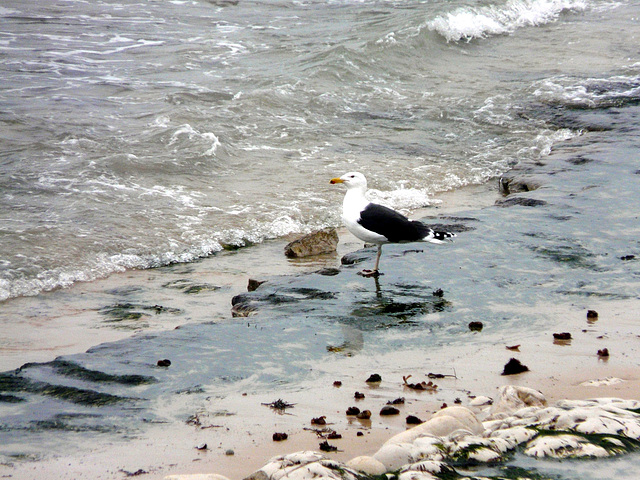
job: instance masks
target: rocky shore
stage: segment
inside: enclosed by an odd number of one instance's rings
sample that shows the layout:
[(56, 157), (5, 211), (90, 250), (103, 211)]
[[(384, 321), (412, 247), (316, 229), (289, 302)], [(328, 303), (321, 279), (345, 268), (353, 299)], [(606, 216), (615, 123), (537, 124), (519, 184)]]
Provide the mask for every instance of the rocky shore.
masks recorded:
[[(328, 352), (349, 357), (366, 351), (390, 371), (414, 371), (421, 360), (434, 360), (418, 351), (431, 348), (438, 350), (438, 365), (456, 366), (451, 376), (473, 393), (483, 387), (497, 392), (492, 398), (470, 394), (463, 400), (438, 390), (445, 401), (426, 422), (390, 436), (374, 453), (338, 460), (328, 441), (319, 446), (329, 452), (304, 451), (276, 456), (246, 479), (259, 480), (286, 478), (362, 479), (384, 474), (397, 479), (474, 478), (558, 478), (512, 462), (518, 456), (565, 459), (610, 457), (638, 451), (640, 435), (638, 364), (638, 341), (632, 327), (639, 302), (637, 292), (637, 213), (640, 209), (635, 191), (639, 179), (634, 160), (638, 145), (630, 127), (622, 136), (614, 124), (602, 129), (601, 118), (580, 112), (586, 134), (558, 148), (543, 164), (519, 166), (497, 182), (501, 197), (489, 208), (428, 216), (425, 221), (461, 233), (456, 244), (441, 251), (430, 251), (425, 266), (420, 245), (391, 247), (385, 275), (367, 285), (355, 276), (359, 263), (372, 260), (374, 249), (359, 250), (343, 256), (341, 269), (329, 268), (294, 278), (271, 278), (252, 292), (234, 297), (234, 313), (262, 324), (282, 315), (320, 322), (326, 315), (350, 329), (356, 327), (360, 336), (346, 335), (342, 342), (326, 340)], [(368, 332), (398, 329), (397, 349), (422, 359), (406, 360), (367, 343)], [(488, 335), (487, 343), (475, 338), (468, 351), (453, 338), (467, 328), (469, 335)], [(404, 391), (439, 389), (434, 382), (409, 383), (404, 377)], [(499, 362), (510, 358), (501, 374), (516, 374), (512, 384), (499, 387)], [(610, 149), (606, 132), (616, 130), (616, 149)], [(556, 402), (549, 406), (542, 390), (551, 390)], [(488, 474), (474, 475), (481, 465), (492, 466)], [(467, 355), (479, 363), (474, 368), (460, 359)], [(424, 335), (441, 335), (439, 344), (424, 339)], [(608, 398), (593, 398), (597, 388), (603, 389)], [(506, 318), (508, 334), (499, 335)], [(444, 325), (443, 316), (457, 324)], [(626, 399), (612, 397), (621, 392)]]
[[(78, 312), (79, 318), (100, 318), (101, 325), (87, 327), (81, 344), (65, 346), (81, 330), (77, 322), (52, 336), (66, 353), (53, 361), (32, 362), (0, 375), (2, 475), (17, 479), (53, 477), (80, 479), (164, 478), (173, 475), (222, 475), (230, 479), (294, 477), (315, 472), (316, 478), (360, 478), (369, 456), (377, 470), (408, 478), (494, 477), (507, 478), (599, 478), (599, 468), (571, 463), (576, 476), (539, 458), (618, 455), (624, 468), (616, 472), (616, 479), (631, 480), (637, 468), (637, 413), (640, 385), (637, 325), (639, 306), (638, 180), (639, 107), (627, 107), (604, 116), (582, 111), (556, 121), (580, 122), (585, 134), (560, 146), (538, 165), (521, 165), (495, 184), (442, 194), (442, 205), (419, 213), (423, 220), (459, 232), (455, 243), (441, 246), (395, 245), (386, 247), (380, 278), (359, 277), (362, 262), (372, 262), (376, 249), (362, 248), (341, 230), (337, 256), (324, 254), (311, 260), (287, 260), (283, 252), (284, 241), (223, 254), (197, 262), (126, 274), (67, 291), (53, 292), (37, 308)], [(367, 419), (346, 413), (352, 406), (372, 413)], [(221, 281), (221, 264), (234, 278), (228, 285)], [(293, 262), (290, 271), (273, 266), (279, 262)], [(279, 401), (294, 407), (280, 410), (271, 407)], [(398, 414), (381, 415), (388, 403)], [(382, 381), (366, 382), (376, 372)], [(256, 280), (246, 292), (248, 276)], [(508, 364), (520, 369), (505, 372)]]

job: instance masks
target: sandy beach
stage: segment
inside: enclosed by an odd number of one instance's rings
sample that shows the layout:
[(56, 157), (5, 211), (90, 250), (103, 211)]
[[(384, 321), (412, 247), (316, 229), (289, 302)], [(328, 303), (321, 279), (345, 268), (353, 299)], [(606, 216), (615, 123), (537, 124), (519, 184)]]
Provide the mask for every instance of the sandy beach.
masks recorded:
[[(305, 450), (318, 450), (323, 428), (312, 424), (310, 419), (325, 415), (328, 428), (342, 435), (340, 439), (329, 441), (339, 449), (329, 457), (344, 461), (359, 455), (371, 455), (391, 436), (406, 429), (405, 416), (414, 415), (425, 421), (445, 404), (467, 406), (477, 396), (494, 396), (501, 385), (520, 385), (540, 390), (550, 401), (600, 397), (639, 398), (640, 390), (638, 363), (640, 340), (635, 330), (640, 303), (637, 299), (579, 298), (562, 304), (541, 302), (521, 307), (495, 304), (490, 307), (498, 314), (508, 316), (531, 315), (553, 319), (555, 327), (544, 330), (473, 331), (465, 344), (440, 344), (429, 350), (405, 348), (372, 357), (368, 355), (338, 356), (316, 365), (319, 381), (307, 381), (293, 389), (285, 387), (280, 398), (295, 406), (282, 412), (263, 405), (279, 399), (273, 394), (239, 392), (210, 398), (193, 416), (183, 423), (153, 424), (138, 433), (104, 443), (87, 445), (76, 454), (53, 455), (34, 462), (21, 462), (0, 466), (3, 476), (18, 479), (52, 477), (64, 479), (117, 479), (131, 477), (161, 479), (170, 474), (216, 473), (240, 480), (265, 464), (273, 455)], [(179, 271), (168, 275), (151, 270), (129, 272), (72, 288), (14, 302), (8, 306), (22, 309), (24, 302), (36, 305), (50, 297), (63, 297), (76, 312), (63, 311), (47, 320), (46, 328), (38, 328), (38, 317), (33, 315), (34, 337), (30, 343), (2, 357), (5, 370), (29, 361), (47, 361), (59, 355), (79, 352), (100, 341), (115, 341), (133, 334), (131, 330), (98, 327), (90, 320), (107, 292), (146, 283), (150, 291), (159, 293), (148, 302), (167, 304), (166, 291), (148, 286), (162, 276), (161, 284), (181, 275)], [(287, 260), (282, 253), (286, 239), (212, 257), (196, 264), (196, 278), (219, 287), (203, 304), (191, 301), (186, 309), (206, 308), (217, 322), (243, 322), (230, 316), (230, 298), (246, 289), (247, 279), (302, 275), (326, 267), (337, 267), (341, 256), (360, 247), (356, 239), (340, 229), (341, 241), (337, 255), (298, 261)], [(419, 213), (444, 217), (475, 209), (491, 208), (500, 197), (495, 183), (442, 194), (437, 207)], [(439, 386), (435, 392), (418, 392), (403, 385), (403, 377), (411, 375), (410, 382), (429, 381), (428, 373), (448, 375), (433, 381)], [(516, 355), (531, 371), (512, 376), (501, 376), (504, 363)], [(400, 397), (406, 398), (398, 416), (384, 417), (377, 414), (386, 403)], [(350, 405), (373, 411), (370, 421), (345, 416)], [(183, 320), (160, 324), (149, 321), (140, 331), (148, 332), (179, 327)], [(189, 396), (170, 400), (164, 409), (191, 408)], [(556, 331), (572, 332), (572, 341), (557, 341), (552, 337)], [(373, 373), (382, 374), (383, 382), (372, 386), (364, 381)], [(287, 433), (289, 439), (276, 443), (271, 436), (277, 432)], [(587, 309), (598, 311), (598, 319), (587, 319)], [(607, 347), (610, 357), (599, 357), (597, 351)], [(363, 400), (353, 399), (356, 391), (366, 394)], [(79, 308), (78, 298), (87, 299)], [(520, 345), (515, 351), (506, 348)]]

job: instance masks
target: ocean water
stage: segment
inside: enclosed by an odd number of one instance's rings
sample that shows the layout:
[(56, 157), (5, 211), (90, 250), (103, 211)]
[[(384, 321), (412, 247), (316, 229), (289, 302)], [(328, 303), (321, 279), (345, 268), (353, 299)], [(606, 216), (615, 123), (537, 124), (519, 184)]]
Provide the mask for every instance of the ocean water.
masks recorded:
[(62, 1), (54, 3), (32, 1), (4, 2), (0, 11), (0, 301), (108, 276), (112, 272), (191, 261), (230, 246), (241, 246), (339, 223), (339, 193), (327, 180), (354, 168), (365, 173), (378, 199), (406, 212), (429, 204), (437, 192), (485, 182), (520, 161), (534, 161), (557, 143), (580, 133), (531, 114), (533, 104), (592, 106), (637, 95), (639, 72), (636, 44), (638, 25), (635, 2), (588, 0), (519, 0), (503, 2), (336, 1), (159, 1)]
[[(375, 367), (399, 372), (443, 358), (456, 358), (446, 347), (489, 348), (507, 338), (543, 336), (556, 319), (535, 313), (535, 305), (637, 298), (638, 263), (619, 258), (640, 253), (637, 235), (637, 137), (640, 94), (639, 10), (637, 2), (584, 0), (456, 1), (271, 1), (61, 2), (4, 2), (0, 10), (0, 314), (5, 325), (37, 312), (39, 325), (74, 308), (91, 316), (97, 336), (90, 350), (0, 373), (0, 462), (4, 466), (80, 451), (88, 444), (124, 441), (159, 423), (167, 430), (183, 424), (195, 410), (234, 408), (234, 402), (269, 400), (315, 388), (316, 381)], [(374, 198), (408, 214), (431, 204), (440, 192), (488, 182), (517, 164), (546, 165), (555, 187), (530, 193), (550, 205), (540, 209), (519, 206), (474, 213), (466, 230), (433, 267), (417, 260), (424, 252), (387, 249), (382, 261), (387, 273), (376, 288), (347, 267), (336, 276), (317, 275), (274, 281), (255, 296), (258, 316), (217, 322), (208, 309), (216, 266), (214, 253), (338, 224), (343, 191), (328, 184), (330, 178), (353, 169), (367, 174)], [(92, 303), (69, 287), (130, 269), (149, 271), (149, 277), (96, 295)], [(132, 332), (126, 339), (106, 344), (101, 335), (107, 327)], [(480, 317), (488, 324), (481, 336), (469, 337), (467, 323)], [(178, 329), (149, 328), (171, 317), (185, 323)], [(0, 353), (28, 340), (1, 338)], [(621, 468), (635, 473), (638, 455), (621, 461)], [(600, 470), (581, 470), (570, 478), (599, 478)], [(170, 370), (157, 367), (159, 357), (173, 360)], [(525, 305), (529, 313), (510, 315), (505, 311)], [(450, 389), (441, 400), (451, 402), (461, 390)], [(563, 149), (571, 162), (552, 157)], [(591, 232), (595, 216), (602, 231)], [(441, 286), (445, 297), (431, 294)]]

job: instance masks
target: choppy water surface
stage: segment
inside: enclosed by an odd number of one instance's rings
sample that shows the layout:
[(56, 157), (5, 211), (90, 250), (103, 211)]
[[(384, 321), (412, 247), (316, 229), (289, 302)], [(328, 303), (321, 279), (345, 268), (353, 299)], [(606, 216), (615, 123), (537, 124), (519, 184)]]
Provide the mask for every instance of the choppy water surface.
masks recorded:
[(327, 187), (327, 179), (352, 168), (364, 171), (383, 199), (406, 210), (425, 205), (436, 192), (487, 180), (520, 160), (535, 159), (557, 142), (579, 133), (569, 128), (558, 128), (527, 113), (532, 101), (598, 102), (600, 92), (588, 92), (591, 82), (638, 82), (633, 3), (588, 0), (481, 2), (344, 1), (324, 2), (177, 2), (5, 2), (0, 9), (0, 90), (2, 137), (0, 172), (0, 299), (32, 294), (132, 267), (145, 268), (204, 256), (227, 245), (240, 245), (338, 223), (338, 192)]
[[(5, 2), (0, 8), (0, 295), (5, 307), (20, 298), (131, 268), (163, 267), (153, 274), (165, 279), (105, 293), (105, 303), (95, 310), (96, 325), (136, 329), (140, 319), (174, 316), (189, 324), (178, 330), (140, 334), (121, 342), (100, 344), (86, 352), (0, 374), (0, 461), (7, 463), (73, 450), (91, 438), (122, 438), (154, 422), (180, 422), (211, 397), (257, 392), (296, 391), (326, 372), (316, 366), (321, 360), (347, 366), (350, 357), (333, 358), (331, 352), (370, 356), (408, 347), (426, 350), (467, 341), (467, 322), (481, 316), (491, 325), (475, 345), (494, 342), (496, 333), (541, 329), (545, 319), (496, 313), (495, 305), (525, 305), (577, 298), (636, 298), (638, 263), (620, 261), (621, 256), (640, 256), (637, 234), (637, 146), (628, 134), (637, 126), (640, 92), (637, 3), (582, 0), (479, 2), (348, 1), (240, 2)], [(521, 205), (473, 213), (459, 239), (434, 267), (417, 261), (423, 252), (384, 251), (383, 265), (390, 270), (377, 290), (347, 268), (335, 276), (319, 275), (283, 281), (250, 298), (260, 313), (254, 320), (216, 323), (206, 311), (207, 295), (215, 290), (193, 261), (224, 249), (338, 223), (342, 192), (328, 185), (329, 178), (353, 169), (366, 173), (378, 199), (407, 212), (428, 204), (437, 192), (488, 181), (518, 163), (544, 163), (552, 149), (565, 148), (569, 161), (553, 160), (554, 188), (532, 193), (541, 209)], [(163, 356), (175, 362), (169, 370), (155, 366)], [(22, 321), (15, 307), (5, 323)], [(50, 298), (41, 308), (55, 310), (57, 300)], [(20, 339), (6, 339), (0, 348), (9, 348)], [(592, 235), (593, 218), (598, 218), (599, 235)]]

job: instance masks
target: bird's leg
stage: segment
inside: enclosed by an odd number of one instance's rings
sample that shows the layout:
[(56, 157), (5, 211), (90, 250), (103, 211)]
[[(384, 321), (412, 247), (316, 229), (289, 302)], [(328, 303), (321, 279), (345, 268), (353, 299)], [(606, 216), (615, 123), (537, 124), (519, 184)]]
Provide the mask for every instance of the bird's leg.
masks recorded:
[(382, 251), (382, 244), (379, 244), (376, 259), (375, 266), (373, 270), (370, 270), (366, 269), (361, 271), (360, 274), (361, 275), (365, 277), (377, 277), (382, 274), (378, 271), (379, 266), (379, 263)]

